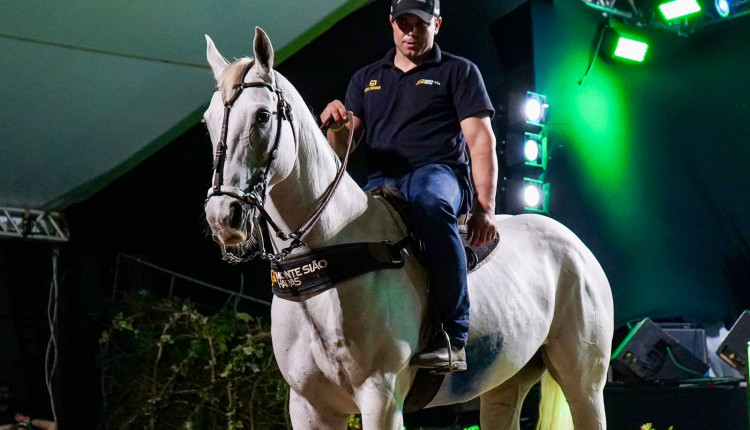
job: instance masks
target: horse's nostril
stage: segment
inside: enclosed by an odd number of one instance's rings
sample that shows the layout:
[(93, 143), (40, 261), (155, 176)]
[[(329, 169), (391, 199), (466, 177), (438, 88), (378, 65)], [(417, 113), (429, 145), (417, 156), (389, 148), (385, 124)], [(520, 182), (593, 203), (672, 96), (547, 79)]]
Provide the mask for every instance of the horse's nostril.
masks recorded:
[(242, 227), (243, 217), (243, 209), (241, 204), (237, 201), (233, 201), (229, 207), (229, 212), (227, 220), (230, 227), (235, 229), (239, 229)]

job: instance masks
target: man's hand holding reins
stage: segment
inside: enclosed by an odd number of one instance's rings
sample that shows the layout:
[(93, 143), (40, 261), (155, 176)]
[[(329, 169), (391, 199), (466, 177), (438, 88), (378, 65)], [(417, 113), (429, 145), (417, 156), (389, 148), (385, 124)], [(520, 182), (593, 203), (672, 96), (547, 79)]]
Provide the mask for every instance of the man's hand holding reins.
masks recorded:
[[(346, 154), (347, 140), (349, 133), (349, 113), (343, 103), (338, 100), (334, 100), (327, 105), (325, 109), (321, 112), (320, 119), (324, 127), (328, 127), (326, 137), (336, 153), (340, 158)], [(359, 131), (362, 123), (360, 119), (353, 115), (354, 134), (356, 140), (359, 136)]]

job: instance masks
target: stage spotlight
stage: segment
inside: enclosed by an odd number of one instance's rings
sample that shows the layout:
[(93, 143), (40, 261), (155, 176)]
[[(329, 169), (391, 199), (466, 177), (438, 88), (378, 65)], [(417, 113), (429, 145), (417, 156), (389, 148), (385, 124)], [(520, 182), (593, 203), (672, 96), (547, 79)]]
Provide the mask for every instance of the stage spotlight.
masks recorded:
[(548, 214), (549, 198), (549, 184), (539, 180), (528, 178), (523, 178), (522, 195), (522, 199), (524, 203), (524, 209), (528, 211)]
[(532, 125), (543, 126), (546, 120), (546, 111), (549, 106), (546, 102), (546, 96), (528, 91), (526, 95), (526, 101), (524, 109), (527, 123)]
[(696, 0), (673, 0), (659, 5), (659, 9), (666, 20), (669, 21), (697, 13), (701, 11), (701, 7)]
[(741, 12), (746, 13), (750, 12), (748, 9), (750, 9), (750, 0), (715, 0), (714, 4), (715, 10), (718, 15), (723, 18), (728, 18), (731, 16), (735, 17)]
[(716, 0), (715, 3), (715, 7), (717, 12), (721, 17), (725, 18), (729, 16), (730, 12), (728, 0)]
[(546, 171), (547, 165), (548, 151), (547, 138), (539, 134), (535, 134), (526, 132), (524, 138), (524, 160), (526, 165), (534, 167), (539, 167)]
[(532, 207), (537, 207), (541, 201), (542, 197), (541, 188), (535, 185), (527, 184), (524, 188), (524, 192), (523, 196), (525, 205)]
[(599, 52), (605, 60), (610, 59), (621, 60), (628, 60), (628, 62), (636, 62), (641, 63), (645, 60), (649, 47), (648, 43), (641, 40), (638, 36), (634, 37), (630, 35), (627, 35), (612, 27), (606, 26), (602, 31), (600, 46)]
[(633, 38), (618, 35), (615, 48), (613, 53), (613, 57), (624, 59), (640, 63), (644, 61), (649, 47), (647, 43), (633, 39)]

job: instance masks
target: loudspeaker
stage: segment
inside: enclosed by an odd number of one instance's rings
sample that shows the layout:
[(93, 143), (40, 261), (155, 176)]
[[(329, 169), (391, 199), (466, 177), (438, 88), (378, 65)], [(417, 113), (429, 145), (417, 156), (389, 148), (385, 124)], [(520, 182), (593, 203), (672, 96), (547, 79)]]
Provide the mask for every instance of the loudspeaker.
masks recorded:
[(688, 323), (659, 323), (659, 327), (667, 334), (676, 340), (704, 363), (708, 363), (708, 353), (705, 330)]
[(645, 318), (634, 327), (618, 347), (613, 354), (611, 363), (614, 370), (628, 382), (643, 381), (665, 381), (687, 379), (703, 377), (708, 369), (708, 365), (663, 330), (649, 318)]
[(747, 344), (750, 339), (750, 310), (746, 310), (738, 319), (731, 328), (727, 336), (716, 351), (717, 355), (731, 366), (746, 376), (748, 375), (748, 367)]

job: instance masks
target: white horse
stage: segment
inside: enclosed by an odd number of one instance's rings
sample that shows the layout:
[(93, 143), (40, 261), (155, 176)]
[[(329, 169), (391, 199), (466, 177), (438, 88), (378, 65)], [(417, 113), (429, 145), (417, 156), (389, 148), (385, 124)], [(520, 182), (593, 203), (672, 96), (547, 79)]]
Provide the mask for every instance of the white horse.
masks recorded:
[[(565, 396), (575, 429), (606, 429), (603, 395), (613, 330), (613, 303), (607, 278), (594, 256), (573, 233), (547, 216), (527, 215), (496, 217), (501, 243), (491, 259), (468, 275), (471, 309), (466, 372), (448, 374), (428, 407), (464, 402), (480, 396), (481, 429), (518, 429), (521, 403), (531, 387), (542, 378), (543, 405), (549, 389)], [(274, 298), (272, 308), (272, 340), (278, 366), (291, 388), (290, 407), (294, 429), (346, 429), (349, 414), (360, 413), (365, 430), (402, 429), (404, 401), (417, 372), (408, 362), (428, 341), (423, 328), (427, 315), (426, 272), (407, 251), (403, 268), (377, 270), (351, 278), (326, 291), (298, 302)], [(215, 164), (214, 184), (205, 208), (208, 223), (224, 250), (252, 248), (259, 235), (249, 202), (262, 207), (281, 230), (301, 226), (320, 205), (341, 164), (296, 89), (273, 68), (274, 51), (266, 34), (256, 27), (253, 59), (246, 58), (227, 63), (207, 35), (207, 57), (218, 85), (204, 117), (219, 162)], [(366, 193), (346, 174), (319, 217), (312, 222), (301, 238), (309, 249), (355, 242), (398, 241), (406, 235), (403, 224), (387, 203)], [(273, 237), (276, 250), (290, 243)], [(252, 189), (261, 190), (254, 200), (246, 198)]]

